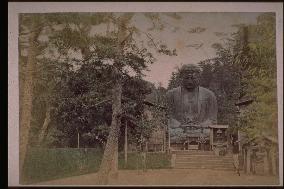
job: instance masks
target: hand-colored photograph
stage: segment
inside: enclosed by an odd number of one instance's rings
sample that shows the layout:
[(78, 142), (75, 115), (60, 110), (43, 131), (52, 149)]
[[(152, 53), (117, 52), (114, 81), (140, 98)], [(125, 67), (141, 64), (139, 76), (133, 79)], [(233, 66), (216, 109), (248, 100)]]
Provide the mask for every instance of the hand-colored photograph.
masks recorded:
[(279, 185), (280, 169), (278, 116), (276, 32), (276, 12), (140, 12), (72, 12), (18, 13), (18, 20), (18, 51), (19, 113), (19, 184), (40, 186), (71, 185), (166, 186), (203, 186), (248, 185), (252, 186), (265, 185)]

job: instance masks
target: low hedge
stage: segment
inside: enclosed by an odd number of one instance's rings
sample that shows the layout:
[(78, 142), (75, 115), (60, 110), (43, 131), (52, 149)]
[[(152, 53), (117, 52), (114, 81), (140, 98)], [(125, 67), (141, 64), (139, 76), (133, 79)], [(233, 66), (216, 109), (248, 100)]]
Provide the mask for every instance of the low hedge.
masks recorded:
[(31, 183), (38, 182), (77, 175), (79, 175), (98, 171), (102, 156), (102, 151), (98, 149), (87, 149), (87, 151), (84, 149), (68, 148), (56, 148), (52, 149), (40, 148), (31, 148), (27, 156), (24, 168), (23, 181), (25, 183)]
[[(90, 173), (94, 173), (98, 171), (101, 161), (103, 153), (101, 149), (90, 148), (86, 149), (70, 148), (55, 148), (51, 149), (43, 148), (31, 148), (28, 152), (24, 168), (24, 172), (22, 175), (22, 179), (23, 184), (28, 184), (50, 180), (79, 175)], [(170, 156), (165, 153), (147, 153), (146, 164), (146, 169), (153, 169), (170, 168)], [(139, 153), (128, 153), (128, 160), (126, 166), (124, 160), (124, 154), (123, 152), (119, 154), (118, 165), (120, 169), (128, 169), (133, 170), (142, 168), (142, 161), (141, 157)]]
[[(146, 168), (149, 169), (155, 169), (170, 168), (170, 157), (168, 154), (159, 152), (155, 152), (157, 153), (147, 153), (146, 158)], [(119, 156), (119, 169), (132, 169), (130, 170), (137, 169), (142, 169), (142, 159), (141, 154), (137, 153), (128, 153), (127, 164), (125, 165), (124, 157), (124, 153), (120, 153)]]

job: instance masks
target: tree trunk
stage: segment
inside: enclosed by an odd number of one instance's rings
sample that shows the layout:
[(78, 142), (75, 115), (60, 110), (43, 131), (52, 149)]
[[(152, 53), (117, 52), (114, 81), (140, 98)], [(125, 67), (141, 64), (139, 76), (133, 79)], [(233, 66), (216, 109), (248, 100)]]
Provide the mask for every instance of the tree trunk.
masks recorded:
[(113, 88), (113, 92), (112, 94), (113, 98), (112, 111), (112, 120), (108, 137), (106, 146), (105, 148), (103, 157), (99, 172), (98, 173), (98, 179), (99, 183), (97, 184), (107, 184), (111, 172), (113, 173), (117, 172), (118, 166), (117, 168), (118, 154), (118, 140), (119, 130), (121, 123), (121, 101), (122, 87), (121, 80), (117, 79)]
[(36, 62), (37, 47), (36, 42), (37, 44), (37, 39), (40, 33), (40, 31), (38, 30), (34, 31), (34, 28), (36, 28), (35, 23), (34, 26), (30, 30), (35, 32), (31, 32), (29, 39), (29, 45), (27, 62), (27, 66), (25, 72), (24, 80), (23, 85), (21, 88), (22, 98), (20, 102), (21, 109), (22, 111), (20, 114), (20, 143), (19, 147), (20, 159), (19, 165), (20, 175), (20, 182), (22, 182), (22, 178), (21, 176), (23, 172), (23, 168), (28, 148), (28, 142), (30, 129), (30, 125), (32, 116), (32, 110), (33, 90), (34, 74), (33, 74)]
[(126, 119), (125, 128), (125, 139), (124, 150), (124, 154), (125, 168), (127, 165), (127, 158), (128, 148), (127, 150), (128, 144), (127, 134), (127, 130), (128, 124)]
[(98, 174), (98, 184), (108, 184), (109, 178), (110, 175), (114, 175), (117, 179), (118, 175), (118, 141), (121, 122), (121, 114), (122, 110), (121, 108), (122, 88), (122, 84), (121, 75), (119, 72), (119, 68), (122, 62), (123, 50), (124, 45), (123, 42), (126, 38), (127, 24), (127, 12), (126, 17), (122, 16), (118, 19), (118, 29), (117, 52), (117, 58), (113, 67), (114, 84), (112, 94), (113, 101), (112, 104), (112, 120), (108, 137), (106, 146), (105, 148), (103, 157)]
[(43, 141), (45, 136), (46, 136), (46, 133), (48, 129), (49, 124), (51, 120), (50, 116), (51, 110), (51, 108), (49, 107), (47, 107), (45, 118), (43, 125), (39, 133), (38, 143), (39, 147), (41, 145)]
[(81, 47), (81, 52), (83, 59), (83, 60), (87, 60), (91, 54), (90, 48), (87, 46), (83, 47)]

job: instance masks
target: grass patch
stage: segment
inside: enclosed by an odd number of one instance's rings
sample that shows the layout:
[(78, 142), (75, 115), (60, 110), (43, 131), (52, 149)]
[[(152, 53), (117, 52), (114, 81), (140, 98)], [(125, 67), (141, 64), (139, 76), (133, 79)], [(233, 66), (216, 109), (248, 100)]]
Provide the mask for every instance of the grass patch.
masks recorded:
[[(147, 153), (146, 158), (146, 168), (149, 169), (155, 169), (170, 168), (170, 155), (169, 155), (165, 153), (158, 152), (156, 153)], [(132, 170), (137, 169), (142, 169), (142, 158), (140, 154), (138, 153), (128, 153), (128, 158), (127, 163), (125, 166), (124, 155), (125, 154), (121, 153), (119, 155), (119, 169), (128, 169)]]
[(23, 181), (24, 184), (29, 184), (49, 180), (90, 173), (91, 172), (96, 172), (98, 171), (102, 156), (102, 151), (98, 149), (88, 149), (85, 153), (84, 149), (66, 148), (56, 148), (52, 149), (36, 148), (31, 148), (27, 156), (24, 168)]
[[(68, 148), (56, 148), (52, 149), (42, 148), (31, 148), (28, 153), (24, 167), (24, 172), (22, 175), (22, 184), (30, 184), (50, 180), (85, 174), (89, 173), (93, 173), (98, 172), (101, 161), (103, 155), (103, 151), (99, 149), (90, 148), (86, 149)], [(170, 168), (170, 156), (165, 153), (148, 153), (146, 161), (146, 169), (153, 169)], [(138, 169), (142, 169), (142, 161), (140, 153), (128, 153), (128, 160), (127, 165), (125, 165), (124, 158), (124, 153), (119, 153), (119, 157), (118, 162), (119, 169), (128, 169), (133, 170)]]

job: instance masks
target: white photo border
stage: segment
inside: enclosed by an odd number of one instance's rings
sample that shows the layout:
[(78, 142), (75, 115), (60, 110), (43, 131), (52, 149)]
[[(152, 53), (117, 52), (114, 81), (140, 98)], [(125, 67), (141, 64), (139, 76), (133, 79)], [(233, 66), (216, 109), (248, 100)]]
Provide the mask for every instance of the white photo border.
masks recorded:
[(18, 58), (18, 29), (18, 13), (38, 13), (61, 12), (276, 12), (276, 24), (277, 70), (277, 84), (278, 106), (279, 160), (279, 177), (280, 181), (279, 185), (283, 186), (283, 102), (283, 3), (258, 3), (252, 2), (248, 3), (234, 2), (230, 2), (224, 3), (218, 2), (200, 2), (196, 3), (190, 2), (110, 2), (95, 2), (91, 3), (85, 2), (36, 2), (9, 2), (8, 5), (8, 86), (8, 186), (21, 186), (19, 183), (19, 103)]

